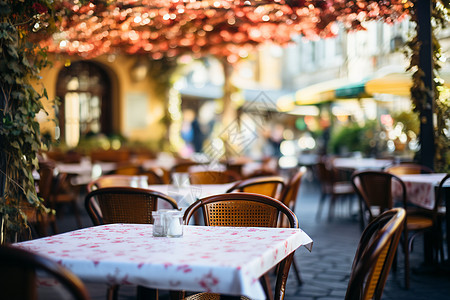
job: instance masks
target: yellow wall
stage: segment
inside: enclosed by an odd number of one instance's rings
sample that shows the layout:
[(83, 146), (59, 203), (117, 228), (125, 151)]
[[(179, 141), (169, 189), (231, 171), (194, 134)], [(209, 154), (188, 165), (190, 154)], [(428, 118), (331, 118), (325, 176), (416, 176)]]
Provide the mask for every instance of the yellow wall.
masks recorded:
[[(123, 135), (131, 140), (146, 142), (157, 142), (164, 138), (166, 132), (162, 119), (165, 114), (165, 96), (156, 94), (155, 91), (155, 81), (148, 76), (139, 82), (133, 81), (131, 74), (132, 69), (136, 62), (136, 58), (127, 56), (118, 56), (113, 60), (109, 62), (107, 57), (100, 57), (93, 60), (102, 65), (110, 76), (112, 84), (113, 116), (114, 123), (113, 125), (114, 131)], [(50, 99), (54, 99), (56, 95), (56, 86), (58, 74), (68, 60), (61, 57), (51, 57), (50, 59), (54, 65), (41, 71), (42, 81), (36, 86), (38, 91), (42, 90), (42, 84), (46, 88)], [(141, 121), (139, 126), (132, 128), (128, 125), (136, 121), (128, 117), (127, 119), (127, 110), (134, 108), (127, 104), (127, 100), (134, 95), (138, 95), (144, 100), (146, 97), (146, 112), (137, 111), (141, 117)], [(50, 122), (45, 122), (44, 118), (39, 118), (42, 132), (49, 132), (54, 133), (54, 123)], [(50, 118), (54, 116), (54, 111), (52, 107), (52, 103), (45, 101), (44, 105), (46, 109), (50, 114)], [(71, 58), (73, 62), (77, 58)]]

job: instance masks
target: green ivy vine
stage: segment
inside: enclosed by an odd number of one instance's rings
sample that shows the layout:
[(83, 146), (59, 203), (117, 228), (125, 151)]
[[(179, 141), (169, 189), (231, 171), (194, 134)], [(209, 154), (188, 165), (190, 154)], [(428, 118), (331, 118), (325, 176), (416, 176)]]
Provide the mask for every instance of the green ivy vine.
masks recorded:
[[(410, 58), (410, 64), (407, 70), (413, 70), (413, 85), (411, 88), (411, 98), (414, 112), (418, 114), (425, 108), (427, 96), (430, 93), (434, 94), (435, 103), (434, 107), (434, 111), (436, 115), (435, 134), (435, 162), (434, 160), (435, 171), (442, 172), (450, 172), (450, 133), (448, 129), (450, 125), (450, 93), (448, 88), (445, 88), (439, 76), (440, 64), (440, 60), (442, 56), (442, 50), (439, 41), (435, 35), (438, 31), (448, 26), (450, 17), (450, 5), (449, 1), (441, 0), (433, 0), (432, 21), (433, 61), (435, 75), (434, 73), (435, 80), (434, 91), (430, 91), (424, 86), (423, 79), (424, 72), (419, 68), (420, 46), (420, 42), (416, 34), (407, 44), (407, 49), (404, 53)], [(412, 9), (411, 12), (411, 20), (417, 24), (417, 17)]]

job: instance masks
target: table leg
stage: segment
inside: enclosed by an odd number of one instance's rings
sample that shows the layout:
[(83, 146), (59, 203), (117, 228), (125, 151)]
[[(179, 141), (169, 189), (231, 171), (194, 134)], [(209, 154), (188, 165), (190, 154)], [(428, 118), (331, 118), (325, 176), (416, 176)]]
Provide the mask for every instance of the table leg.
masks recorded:
[(446, 224), (446, 232), (445, 232), (447, 247), (447, 260), (450, 260), (450, 188), (448, 187), (447, 187), (443, 189), (444, 197), (445, 204), (446, 208), (445, 220)]
[(221, 294), (220, 297), (221, 300), (240, 300), (240, 296), (236, 296), (226, 295)]
[(157, 289), (147, 288), (142, 286), (138, 286), (137, 289), (137, 299), (140, 300), (158, 300), (158, 291)]

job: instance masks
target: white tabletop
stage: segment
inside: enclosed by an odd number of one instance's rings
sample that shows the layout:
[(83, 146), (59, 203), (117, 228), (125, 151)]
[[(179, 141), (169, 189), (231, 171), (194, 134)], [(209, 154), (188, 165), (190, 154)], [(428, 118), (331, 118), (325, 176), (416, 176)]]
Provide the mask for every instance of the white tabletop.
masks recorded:
[(375, 170), (380, 170), (387, 166), (393, 162), (390, 160), (381, 159), (367, 158), (362, 158), (356, 157), (354, 158), (334, 158), (333, 163), (334, 167), (338, 168), (342, 168), (356, 170), (366, 170), (370, 169)]
[(211, 184), (195, 185), (179, 186), (167, 184), (152, 185), (148, 185), (148, 189), (154, 190), (168, 195), (176, 200), (179, 207), (183, 209), (186, 208), (197, 200), (208, 196), (225, 193), (228, 189), (232, 187), (235, 183), (228, 183), (224, 184)]
[(201, 291), (246, 296), (252, 299), (264, 299), (264, 293), (258, 278), (299, 247), (304, 246), (311, 251), (313, 241), (302, 229), (231, 227), (185, 226), (183, 238), (152, 237), (152, 225), (132, 224), (113, 224), (87, 228), (44, 238), (19, 243), (14, 245), (56, 260), (68, 268), (83, 280), (113, 284), (129, 284), (169, 290)]

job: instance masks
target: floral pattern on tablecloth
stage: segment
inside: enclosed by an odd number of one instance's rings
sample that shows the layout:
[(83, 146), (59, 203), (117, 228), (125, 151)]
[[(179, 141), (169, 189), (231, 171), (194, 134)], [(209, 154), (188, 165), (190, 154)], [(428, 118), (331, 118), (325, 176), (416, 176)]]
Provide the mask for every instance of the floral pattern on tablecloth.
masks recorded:
[[(447, 174), (441, 173), (435, 173), (431, 174), (413, 174), (403, 175), (399, 176), (401, 180), (405, 183), (408, 202), (417, 206), (428, 209), (433, 209), (435, 202), (435, 188), (439, 183), (445, 176)], [(393, 180), (392, 188), (394, 199), (400, 199), (402, 193), (402, 189), (397, 181)]]
[(16, 244), (16, 246), (50, 257), (71, 270), (83, 280), (116, 284), (130, 284), (170, 290), (204, 291), (248, 296), (253, 299), (264, 299), (264, 294), (258, 278), (298, 247), (304, 246), (311, 250), (312, 240), (300, 229), (219, 227), (185, 226), (183, 238), (152, 237), (152, 225), (132, 224), (112, 224), (88, 228)]

